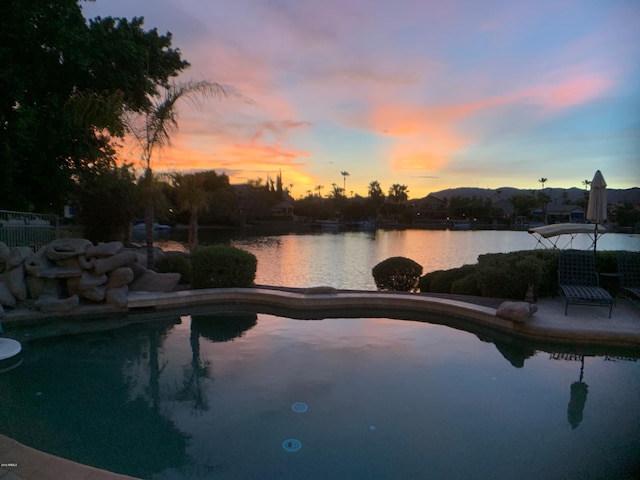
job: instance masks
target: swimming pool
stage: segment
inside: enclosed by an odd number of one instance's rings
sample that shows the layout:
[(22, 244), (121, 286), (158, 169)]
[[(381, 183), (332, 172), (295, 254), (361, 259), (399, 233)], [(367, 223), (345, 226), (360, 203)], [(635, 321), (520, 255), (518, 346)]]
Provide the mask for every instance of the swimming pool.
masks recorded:
[(94, 320), (65, 327), (57, 323), (19, 331), (25, 356), (21, 367), (0, 375), (0, 432), (26, 445), (97, 467), (144, 478), (161, 479), (226, 478), (385, 479), (554, 478), (579, 479), (634, 478), (639, 473), (640, 443), (640, 362), (620, 352), (543, 351), (545, 347), (470, 333), (442, 325), (380, 318), (329, 318), (321, 320), (296, 320), (271, 313), (208, 311), (202, 308), (187, 316), (160, 314)]

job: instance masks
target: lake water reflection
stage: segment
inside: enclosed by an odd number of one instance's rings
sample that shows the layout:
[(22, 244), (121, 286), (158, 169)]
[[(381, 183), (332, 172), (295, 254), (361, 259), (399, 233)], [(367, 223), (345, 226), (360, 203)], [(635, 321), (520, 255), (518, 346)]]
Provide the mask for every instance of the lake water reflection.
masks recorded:
[[(476, 231), (410, 230), (380, 230), (373, 232), (353, 232), (271, 235), (252, 235), (246, 231), (202, 231), (200, 235), (202, 245), (223, 242), (249, 251), (259, 258), (255, 283), (291, 287), (305, 287), (326, 285), (341, 289), (376, 289), (371, 272), (372, 268), (382, 260), (395, 256), (408, 257), (422, 265), (425, 273), (476, 263), (478, 256), (485, 253), (497, 253), (532, 249), (536, 248), (537, 240), (533, 235), (523, 231)], [(640, 234), (606, 234), (598, 240), (598, 250), (640, 250)], [(587, 235), (576, 237), (573, 243), (573, 248), (588, 249), (591, 243)], [(182, 243), (177, 244), (165, 241), (158, 244), (166, 248), (182, 248)], [(171, 238), (180, 242), (184, 240), (179, 232)]]

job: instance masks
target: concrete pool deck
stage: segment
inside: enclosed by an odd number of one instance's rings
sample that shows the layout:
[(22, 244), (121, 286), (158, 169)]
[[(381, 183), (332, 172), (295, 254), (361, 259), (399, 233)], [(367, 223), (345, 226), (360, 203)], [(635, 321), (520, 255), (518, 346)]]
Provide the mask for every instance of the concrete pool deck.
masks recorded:
[[(9, 311), (0, 321), (6, 326), (36, 323), (40, 320), (62, 317), (129, 312), (169, 311), (187, 315), (191, 309), (208, 305), (245, 305), (304, 312), (307, 319), (365, 310), (369, 316), (384, 316), (393, 311), (392, 318), (410, 318), (417, 312), (439, 314), (460, 319), (468, 325), (477, 326), (515, 337), (546, 343), (588, 347), (592, 346), (624, 348), (640, 354), (640, 303), (624, 297), (616, 299), (611, 320), (605, 307), (571, 305), (565, 317), (562, 298), (545, 298), (537, 301), (538, 310), (526, 323), (518, 323), (496, 317), (496, 309), (501, 300), (476, 297), (446, 296), (367, 291), (339, 291), (327, 293), (313, 293), (300, 289), (282, 289), (270, 287), (189, 290), (166, 293), (133, 292), (129, 294), (127, 310), (100, 305), (83, 306), (70, 314), (44, 314), (24, 309)], [(33, 449), (0, 434), (0, 480), (55, 480), (59, 479), (106, 480), (129, 479), (133, 478), (80, 464)]]

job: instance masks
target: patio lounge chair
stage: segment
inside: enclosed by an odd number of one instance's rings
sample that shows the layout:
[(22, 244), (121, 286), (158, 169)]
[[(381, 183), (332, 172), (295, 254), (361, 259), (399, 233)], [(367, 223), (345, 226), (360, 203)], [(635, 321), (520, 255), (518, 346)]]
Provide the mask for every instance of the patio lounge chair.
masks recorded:
[(599, 286), (599, 279), (595, 267), (595, 262), (594, 253), (590, 251), (572, 250), (560, 251), (559, 259), (558, 282), (560, 294), (565, 297), (565, 315), (567, 315), (568, 304), (591, 305), (609, 306), (609, 317), (610, 319), (613, 305), (613, 297), (604, 289)]
[(640, 298), (640, 253), (622, 252), (617, 255), (618, 271), (621, 275), (620, 280), (620, 285), (623, 290)]

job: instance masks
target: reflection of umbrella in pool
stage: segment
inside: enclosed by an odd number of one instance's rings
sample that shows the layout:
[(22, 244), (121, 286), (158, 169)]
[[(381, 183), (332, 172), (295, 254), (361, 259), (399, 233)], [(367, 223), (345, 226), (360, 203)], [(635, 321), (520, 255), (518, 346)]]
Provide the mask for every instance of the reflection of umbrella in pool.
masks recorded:
[(594, 252), (596, 251), (597, 237), (597, 226), (607, 220), (607, 193), (606, 189), (607, 185), (601, 172), (597, 170), (590, 185), (590, 191), (586, 219), (594, 224)]
[(512, 364), (515, 368), (522, 368), (526, 359), (530, 358), (536, 354), (535, 350), (523, 344), (514, 341), (509, 343), (495, 340), (490, 337), (482, 335), (476, 335), (482, 342), (493, 343), (502, 356)]
[(528, 347), (500, 342), (494, 342), (494, 343), (499, 352), (516, 368), (522, 368), (524, 365), (525, 359), (529, 358), (535, 355), (535, 350)]
[(240, 314), (226, 313), (224, 314), (196, 315), (192, 315), (192, 323), (191, 327), (194, 332), (207, 339), (214, 342), (226, 342), (242, 336), (245, 332), (254, 327), (257, 323), (257, 313), (244, 313)]
[(584, 366), (584, 356), (582, 356), (581, 363), (580, 377), (578, 382), (574, 382), (571, 386), (570, 399), (567, 411), (567, 418), (573, 429), (577, 428), (583, 419), (583, 411), (586, 403), (588, 391), (588, 385), (581, 380), (583, 380)]

